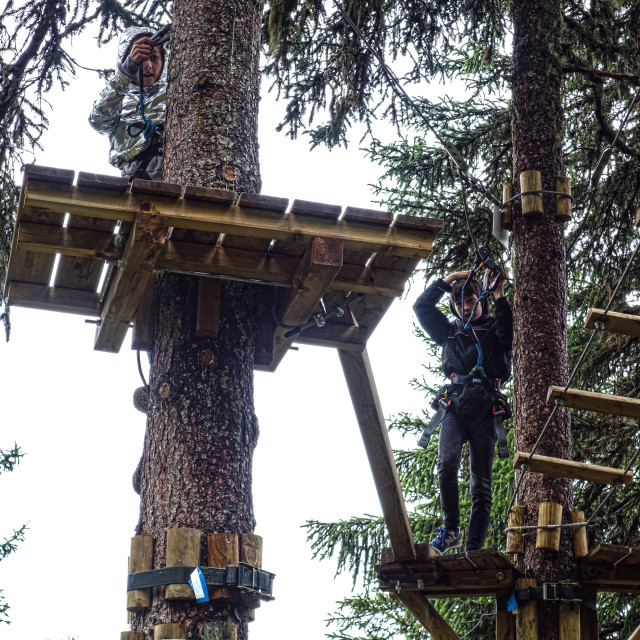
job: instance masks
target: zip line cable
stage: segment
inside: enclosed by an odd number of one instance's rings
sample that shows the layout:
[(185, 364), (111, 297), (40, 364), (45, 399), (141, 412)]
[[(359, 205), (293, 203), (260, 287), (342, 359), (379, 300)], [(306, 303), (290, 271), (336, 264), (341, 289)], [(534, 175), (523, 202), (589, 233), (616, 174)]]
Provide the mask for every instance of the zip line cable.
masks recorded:
[[(556, 400), (555, 404), (544, 425), (533, 447), (525, 464), (529, 466), (530, 462), (538, 447), (558, 408), (564, 400), (566, 392), (570, 387), (574, 379), (586, 356), (587, 352), (600, 328), (597, 327), (591, 331), (591, 335), (586, 343), (578, 360), (572, 371), (568, 381), (561, 394)], [(619, 290), (622, 283), (626, 277), (640, 247), (640, 242), (636, 246), (629, 259), (621, 276), (604, 309), (602, 318), (599, 322), (604, 323), (607, 315)], [(521, 473), (507, 510), (507, 514), (513, 505), (518, 493), (525, 474)]]

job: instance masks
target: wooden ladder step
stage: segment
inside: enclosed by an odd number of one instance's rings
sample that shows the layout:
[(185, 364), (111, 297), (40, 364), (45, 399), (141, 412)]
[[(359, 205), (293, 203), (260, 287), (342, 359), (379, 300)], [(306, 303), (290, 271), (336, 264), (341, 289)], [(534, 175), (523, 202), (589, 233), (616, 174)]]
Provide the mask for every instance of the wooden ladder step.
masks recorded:
[[(574, 389), (567, 389), (564, 399), (564, 406), (574, 409), (579, 409), (601, 413), (624, 416), (634, 418), (640, 418), (640, 399), (605, 394)], [(560, 398), (564, 390), (564, 387), (556, 386), (551, 386), (548, 391), (547, 398), (547, 404), (551, 405), (555, 404), (556, 399)]]
[(601, 328), (596, 326), (596, 322), (602, 322), (604, 317), (604, 331), (626, 335), (633, 337), (640, 337), (640, 316), (620, 313), (609, 311), (604, 316), (604, 310), (591, 308), (587, 312), (585, 327), (591, 329)]
[(524, 464), (530, 464), (530, 471), (552, 476), (583, 480), (600, 484), (614, 484), (620, 481), (627, 487), (633, 478), (633, 471), (624, 472), (624, 470), (545, 456), (534, 454), (529, 461), (529, 453), (523, 452), (515, 452), (513, 467), (520, 470)]

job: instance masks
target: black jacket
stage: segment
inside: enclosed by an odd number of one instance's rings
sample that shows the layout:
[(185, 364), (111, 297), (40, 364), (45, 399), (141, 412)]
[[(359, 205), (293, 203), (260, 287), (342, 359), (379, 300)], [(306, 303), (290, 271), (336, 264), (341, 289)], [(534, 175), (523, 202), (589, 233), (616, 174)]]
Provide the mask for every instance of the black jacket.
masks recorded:
[[(442, 369), (448, 379), (454, 374), (468, 375), (478, 361), (478, 353), (471, 332), (463, 328), (462, 320), (457, 319), (452, 322), (436, 307), (442, 296), (451, 291), (451, 287), (441, 279), (437, 279), (419, 297), (413, 307), (419, 322), (425, 331), (442, 349)], [(504, 382), (510, 377), (512, 361), (511, 351), (513, 332), (512, 311), (505, 297), (495, 300), (495, 316), (483, 315), (476, 321), (472, 322), (473, 328), (480, 341), (483, 353), (483, 367), (488, 378), (498, 378)]]

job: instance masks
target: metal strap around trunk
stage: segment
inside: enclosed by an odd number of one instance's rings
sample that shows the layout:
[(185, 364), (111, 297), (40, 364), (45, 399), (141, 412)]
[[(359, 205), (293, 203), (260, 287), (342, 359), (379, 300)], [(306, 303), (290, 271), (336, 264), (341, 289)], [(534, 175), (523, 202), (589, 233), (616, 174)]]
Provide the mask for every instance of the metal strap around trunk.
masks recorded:
[[(229, 566), (225, 568), (200, 567), (207, 585), (215, 587), (232, 587), (242, 591), (256, 594), (267, 601), (273, 599), (273, 582), (275, 575), (262, 569), (240, 562), (238, 566)], [(191, 575), (195, 568), (180, 566), (133, 573), (128, 575), (127, 591), (171, 584), (188, 584)]]

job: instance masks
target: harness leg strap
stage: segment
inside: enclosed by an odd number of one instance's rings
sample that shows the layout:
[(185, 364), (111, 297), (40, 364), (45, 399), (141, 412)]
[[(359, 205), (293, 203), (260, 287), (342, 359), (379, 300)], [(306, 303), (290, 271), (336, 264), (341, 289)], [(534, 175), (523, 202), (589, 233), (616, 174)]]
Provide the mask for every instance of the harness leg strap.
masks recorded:
[(494, 407), (493, 411), (494, 419), (494, 430), (497, 438), (499, 458), (509, 458), (509, 452), (507, 442), (507, 438), (503, 420), (504, 414), (504, 410), (500, 409), (496, 410)]
[(436, 429), (441, 423), (451, 403), (451, 399), (447, 400), (443, 397), (439, 402), (439, 407), (429, 423), (425, 428), (418, 442), (418, 446), (426, 449), (430, 439)]

